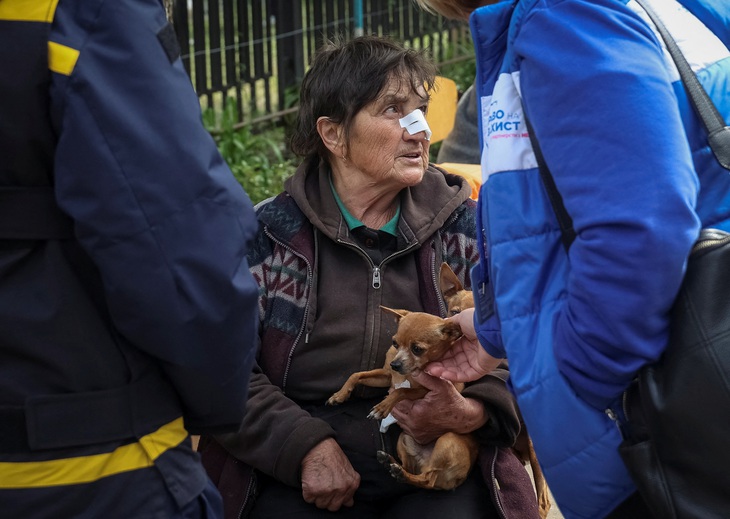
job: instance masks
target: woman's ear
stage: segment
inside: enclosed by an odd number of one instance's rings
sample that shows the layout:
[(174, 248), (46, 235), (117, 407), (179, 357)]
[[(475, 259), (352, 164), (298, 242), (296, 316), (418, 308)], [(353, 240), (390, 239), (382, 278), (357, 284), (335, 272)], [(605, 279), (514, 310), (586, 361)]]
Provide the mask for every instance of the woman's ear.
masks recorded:
[(317, 119), (316, 127), (319, 135), (322, 141), (332, 155), (338, 157), (344, 158), (346, 153), (342, 128), (340, 124), (333, 121), (330, 118), (322, 116)]

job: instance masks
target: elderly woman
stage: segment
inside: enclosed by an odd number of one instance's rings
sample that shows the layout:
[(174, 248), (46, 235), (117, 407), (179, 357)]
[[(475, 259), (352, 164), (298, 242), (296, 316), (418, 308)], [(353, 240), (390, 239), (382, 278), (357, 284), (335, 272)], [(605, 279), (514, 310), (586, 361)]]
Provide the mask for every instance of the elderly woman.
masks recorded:
[[(427, 111), (435, 69), (425, 56), (385, 38), (363, 37), (341, 44), (329, 44), (318, 52), (302, 84), (298, 122), (291, 148), (305, 159), (280, 195), (257, 208), (261, 229), (248, 261), (260, 287), (260, 350), (257, 367), (251, 381), (246, 416), (239, 433), (218, 437), (204, 449), (204, 462), (224, 495), (228, 517), (401, 517), (526, 518), (536, 516), (535, 496), (525, 470), (508, 449), (520, 428), (514, 400), (505, 385), (506, 369), (500, 367), (458, 393), (451, 383), (434, 378), (426, 382), (432, 390), (423, 401), (402, 403), (393, 413), (399, 423), (380, 433), (378, 422), (367, 418), (370, 408), (382, 399), (387, 389), (359, 387), (348, 402), (334, 408), (324, 404), (352, 372), (382, 367), (397, 324), (379, 305), (445, 315), (445, 305), (438, 286), (438, 267), (445, 260), (469, 287), (469, 267), (477, 261), (474, 205), (467, 182), (429, 165), (429, 128), (422, 114)], [(418, 489), (396, 481), (376, 459), (378, 449), (393, 453), (401, 427), (425, 444), (448, 431), (475, 432), (481, 444), (480, 465), (461, 486), (450, 492)], [(487, 492), (483, 472), (493, 491)]]

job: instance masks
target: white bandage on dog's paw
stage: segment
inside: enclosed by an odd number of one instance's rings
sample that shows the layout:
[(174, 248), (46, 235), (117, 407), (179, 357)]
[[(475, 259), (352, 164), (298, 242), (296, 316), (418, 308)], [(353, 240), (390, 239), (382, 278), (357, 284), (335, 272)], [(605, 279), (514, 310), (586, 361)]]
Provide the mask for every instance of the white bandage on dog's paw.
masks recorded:
[(426, 135), (426, 140), (430, 140), (432, 133), (423, 113), (420, 109), (416, 109), (399, 120), (401, 127), (405, 128), (412, 135), (423, 131)]
[[(390, 425), (397, 422), (395, 418), (391, 413), (381, 420), (380, 429), (380, 433), (385, 433), (388, 429)], [(408, 380), (404, 380), (402, 383), (394, 385), (394, 389), (403, 388), (411, 388), (410, 384)]]
[(387, 432), (388, 429), (390, 425), (397, 422), (397, 420), (392, 416), (394, 415), (390, 414), (381, 420), (380, 427), (380, 432), (383, 433)]

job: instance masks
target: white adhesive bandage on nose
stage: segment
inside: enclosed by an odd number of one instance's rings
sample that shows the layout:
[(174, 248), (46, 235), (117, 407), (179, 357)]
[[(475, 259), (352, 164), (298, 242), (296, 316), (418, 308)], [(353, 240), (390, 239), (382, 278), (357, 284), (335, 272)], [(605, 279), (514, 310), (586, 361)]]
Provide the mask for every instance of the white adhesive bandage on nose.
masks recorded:
[(430, 140), (432, 133), (423, 113), (420, 109), (416, 109), (399, 120), (401, 127), (406, 128), (409, 134), (413, 135), (422, 131), (426, 133), (426, 140)]

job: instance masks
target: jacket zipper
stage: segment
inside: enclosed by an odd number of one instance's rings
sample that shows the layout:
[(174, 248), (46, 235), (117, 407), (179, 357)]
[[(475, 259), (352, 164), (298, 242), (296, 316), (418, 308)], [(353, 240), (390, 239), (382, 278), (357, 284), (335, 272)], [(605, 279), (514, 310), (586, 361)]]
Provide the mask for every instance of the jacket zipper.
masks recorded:
[(628, 394), (631, 387), (631, 385), (621, 393), (621, 409), (625, 423), (622, 423), (617, 413), (611, 408), (607, 408), (605, 411), (606, 415), (613, 421), (619, 431), (622, 439), (628, 439), (626, 435), (630, 436), (630, 427), (629, 429), (630, 419), (628, 409)]
[(337, 243), (355, 250), (362, 256), (365, 258), (370, 266), (372, 275), (372, 288), (376, 290), (380, 289), (382, 285), (382, 271), (381, 267), (394, 258), (403, 255), (416, 245), (413, 243), (401, 251), (392, 254), (383, 259), (379, 265), (375, 265), (370, 257), (362, 248), (357, 245), (338, 238)]
[(607, 408), (606, 410), (605, 408), (605, 413), (614, 424), (617, 428), (622, 437), (623, 437), (623, 435), (617, 414), (616, 413), (613, 409), (609, 408)]
[(244, 510), (253, 491), (255, 484), (255, 469), (251, 468), (251, 473), (249, 483), (247, 487), (244, 499), (236, 518), (241, 519)]
[(700, 241), (696, 242), (692, 249), (690, 254), (694, 254), (700, 251), (711, 247), (720, 246), (729, 242), (730, 242), (730, 235), (726, 235), (719, 238), (715, 238), (709, 237)]
[(372, 267), (372, 287), (377, 290), (381, 287), (381, 272), (379, 267), (374, 265)]
[[(381, 267), (394, 258), (404, 254), (416, 245), (413, 244), (407, 247), (402, 251), (392, 254), (381, 261), (380, 265), (375, 265), (370, 257), (362, 248), (355, 244), (338, 238), (336, 242), (354, 250), (364, 258), (370, 266), (372, 275), (371, 282), (372, 288), (375, 290), (379, 290), (382, 285), (382, 272)], [(374, 321), (369, 331), (369, 339), (371, 346), (371, 350), (375, 337), (375, 324)]]
[(498, 453), (497, 447), (493, 447), (494, 449), (491, 463), (490, 468), (490, 476), (492, 480), (493, 484), (494, 501), (496, 504), (500, 515), (502, 519), (507, 519), (507, 517), (501, 501), (500, 490), (499, 483), (496, 477), (495, 470)]
[(628, 389), (627, 389), (623, 391), (622, 396), (621, 403), (624, 416), (627, 422), (629, 421), (628, 406)]
[(440, 284), (438, 278), (437, 272), (440, 272), (440, 266), (437, 270), (436, 259), (435, 244), (436, 243), (432, 242), (431, 247), (431, 255), (432, 275), (432, 279), (437, 297), (438, 302), (440, 311), (442, 317), (448, 316), (448, 309), (442, 294)]

